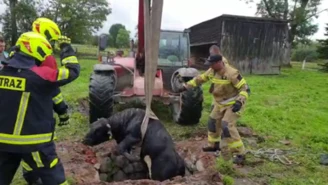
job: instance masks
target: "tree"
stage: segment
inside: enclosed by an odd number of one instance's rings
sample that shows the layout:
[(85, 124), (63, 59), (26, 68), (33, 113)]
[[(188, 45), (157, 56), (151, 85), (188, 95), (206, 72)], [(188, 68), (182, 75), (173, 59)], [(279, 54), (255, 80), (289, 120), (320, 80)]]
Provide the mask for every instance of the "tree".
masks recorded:
[(93, 46), (98, 46), (99, 42), (99, 36), (98, 35), (94, 35), (93, 34), (92, 39), (91, 41)]
[(138, 44), (138, 26), (137, 24), (135, 28), (136, 32), (134, 36), (134, 43), (136, 47)]
[(107, 20), (106, 16), (112, 13), (107, 0), (49, 0), (46, 4), (46, 9), (42, 12), (42, 16), (48, 17), (57, 22), (63, 34), (71, 38), (72, 42), (77, 43), (83, 43), (88, 41), (92, 38), (92, 34), (99, 30), (102, 26), (103, 22)]
[[(291, 48), (296, 46), (298, 42), (305, 44), (309, 42), (308, 36), (312, 35), (318, 31), (318, 27), (311, 22), (313, 17), (317, 17), (319, 13), (326, 10), (319, 11), (318, 8), (322, 0), (261, 0), (257, 5), (257, 10), (256, 14), (263, 17), (284, 20), (288, 23), (289, 27), (286, 46), (286, 53), (284, 54), (284, 58), (283, 65), (287, 66), (291, 66), (290, 64)], [(253, 0), (242, 0), (248, 3), (253, 2)]]
[[(9, 6), (1, 16), (1, 22), (3, 26), (3, 31), (5, 39), (11, 43), (11, 45), (14, 45), (19, 35), (23, 33), (24, 32), (31, 31), (32, 29), (32, 25), (33, 21), (37, 18), (37, 9), (35, 8), (36, 2), (33, 0), (23, 0), (19, 1), (16, 1), (14, 5), (7, 4), (9, 5)], [(14, 17), (14, 21), (13, 22), (12, 17)], [(4, 2), (7, 3), (9, 2)]]
[(116, 39), (116, 43), (117, 47), (121, 48), (125, 48), (129, 47), (130, 41), (130, 32), (123, 28), (122, 28), (120, 29), (119, 29)]
[(84, 43), (92, 40), (92, 34), (99, 30), (102, 26), (103, 22), (107, 20), (106, 16), (112, 13), (107, 0), (49, 0), (45, 1), (39, 0), (2, 0), (9, 7), (1, 17), (1, 20), (3, 24), (3, 31), (7, 40), (9, 35), (13, 45), (16, 41), (19, 33), (31, 30), (32, 23), (36, 18), (41, 16), (49, 18), (55, 21), (59, 26), (63, 34), (71, 38), (72, 42), (77, 43)]
[[(261, 0), (257, 5), (257, 10), (256, 14), (262, 16), (262, 17), (278, 19), (288, 21), (289, 27), (288, 42), (294, 46), (298, 43), (296, 42), (307, 43), (308, 41), (308, 36), (312, 35), (317, 32), (318, 26), (311, 23), (313, 17), (317, 17), (319, 13), (326, 10), (319, 11), (318, 8), (322, 0)], [(254, 0), (243, 0), (248, 3)]]
[[(326, 39), (321, 39), (317, 41), (321, 44), (318, 47), (317, 51), (319, 54), (320, 58), (327, 59), (328, 59), (328, 38)], [(325, 29), (326, 31), (325, 36), (328, 36), (328, 24), (325, 25), (327, 25)]]
[(111, 47), (118, 47), (117, 44), (116, 40), (120, 29), (122, 29), (126, 30), (125, 26), (121, 24), (117, 23), (118, 24), (114, 24), (110, 27), (109, 32), (110, 37), (109, 38), (109, 43)]

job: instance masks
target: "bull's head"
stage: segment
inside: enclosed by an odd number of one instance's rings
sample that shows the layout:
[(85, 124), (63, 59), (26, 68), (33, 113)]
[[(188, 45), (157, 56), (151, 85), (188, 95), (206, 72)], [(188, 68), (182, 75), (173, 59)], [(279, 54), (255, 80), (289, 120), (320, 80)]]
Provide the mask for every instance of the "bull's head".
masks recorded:
[(86, 145), (91, 146), (97, 145), (109, 140), (112, 138), (112, 133), (110, 124), (109, 124), (107, 119), (103, 118), (100, 119), (91, 124), (90, 129), (84, 138), (82, 142), (82, 143)]

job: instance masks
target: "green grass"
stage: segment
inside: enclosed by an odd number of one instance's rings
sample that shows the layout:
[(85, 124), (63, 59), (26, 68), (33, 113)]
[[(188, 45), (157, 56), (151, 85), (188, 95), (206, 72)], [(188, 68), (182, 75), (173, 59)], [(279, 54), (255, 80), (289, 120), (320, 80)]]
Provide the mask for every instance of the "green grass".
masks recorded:
[[(88, 55), (92, 55), (97, 56), (98, 48), (97, 46), (89, 45), (83, 45), (73, 44), (73, 48), (77, 51), (78, 55), (79, 53)], [(108, 50), (109, 51), (113, 53), (116, 53), (114, 52), (119, 49), (114, 48), (107, 48), (103, 51), (101, 51), (99, 52), (103, 55), (107, 55)], [(127, 55), (129, 51), (129, 49), (124, 48), (121, 50), (123, 50), (125, 55)]]
[[(246, 109), (240, 121), (241, 124), (251, 127), (256, 133), (265, 138), (265, 142), (258, 144), (262, 148), (271, 148), (290, 149), (297, 152), (291, 156), (292, 160), (301, 164), (290, 166), (285, 166), (281, 164), (267, 161), (263, 164), (255, 166), (247, 177), (253, 179), (263, 179), (269, 184), (282, 184), (291, 185), (312, 184), (319, 185), (328, 183), (327, 168), (319, 165), (319, 157), (321, 153), (328, 153), (328, 104), (324, 101), (328, 99), (327, 89), (328, 85), (327, 78), (328, 74), (315, 71), (316, 70), (301, 70), (301, 63), (293, 63), (293, 68), (282, 69), (282, 75), (254, 76), (244, 75), (251, 88), (252, 93), (247, 103)], [(97, 61), (85, 60), (81, 59), (81, 75), (77, 80), (61, 88), (64, 96), (66, 100), (73, 109), (71, 123), (68, 127), (57, 127), (58, 140), (80, 139), (87, 130), (88, 126), (87, 116), (80, 113), (78, 109), (80, 99), (87, 97), (89, 77), (93, 66)], [(201, 122), (198, 126), (190, 127), (184, 127), (173, 124), (169, 116), (170, 110), (154, 104), (154, 110), (163, 121), (169, 131), (175, 139), (183, 139), (192, 136), (194, 132), (204, 129), (205, 132), (211, 101), (211, 97), (208, 93), (209, 84), (204, 84), (204, 110)], [(19, 173), (12, 184), (17, 185), (24, 184)], [(284, 146), (278, 142), (283, 139), (287, 139), (291, 141), (291, 146)], [(228, 177), (225, 180), (228, 185), (232, 180)], [(228, 175), (234, 177), (230, 172)]]

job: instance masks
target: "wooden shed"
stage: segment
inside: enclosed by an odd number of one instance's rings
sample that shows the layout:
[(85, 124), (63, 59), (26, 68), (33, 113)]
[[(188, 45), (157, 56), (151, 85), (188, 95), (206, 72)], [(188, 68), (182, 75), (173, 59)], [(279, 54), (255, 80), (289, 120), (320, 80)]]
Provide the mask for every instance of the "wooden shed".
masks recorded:
[(220, 47), (223, 55), (228, 59), (230, 63), (244, 74), (280, 74), (280, 67), (284, 60), (288, 60), (288, 46), (287, 42), (288, 26), (287, 22), (279, 20), (265, 18), (228, 15), (221, 15), (221, 16), (211, 19), (193, 26), (189, 28), (190, 32), (191, 55), (196, 58), (196, 61), (205, 61), (198, 59), (207, 58), (209, 54), (209, 49), (211, 45), (216, 44)]

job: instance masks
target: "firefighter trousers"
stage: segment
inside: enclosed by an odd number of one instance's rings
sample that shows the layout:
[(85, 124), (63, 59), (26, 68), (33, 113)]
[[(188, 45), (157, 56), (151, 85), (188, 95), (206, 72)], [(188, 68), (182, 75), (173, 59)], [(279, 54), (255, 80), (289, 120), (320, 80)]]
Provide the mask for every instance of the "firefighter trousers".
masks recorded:
[(68, 183), (65, 176), (64, 169), (60, 160), (57, 156), (56, 151), (55, 144), (52, 142), (38, 151), (30, 153), (16, 153), (6, 152), (0, 151), (0, 185), (10, 185), (15, 174), (20, 164), (22, 165), (25, 170), (29, 172), (32, 171), (34, 177), (37, 177), (41, 179), (43, 184), (48, 185), (68, 185)]
[(227, 160), (231, 158), (233, 154), (239, 154), (243, 155), (245, 152), (245, 148), (240, 136), (236, 127), (236, 123), (240, 116), (240, 112), (236, 113), (232, 112), (232, 106), (228, 106), (223, 108), (213, 104), (211, 113), (208, 122), (208, 145), (214, 147), (215, 143), (220, 143), (221, 154), (223, 158)]

